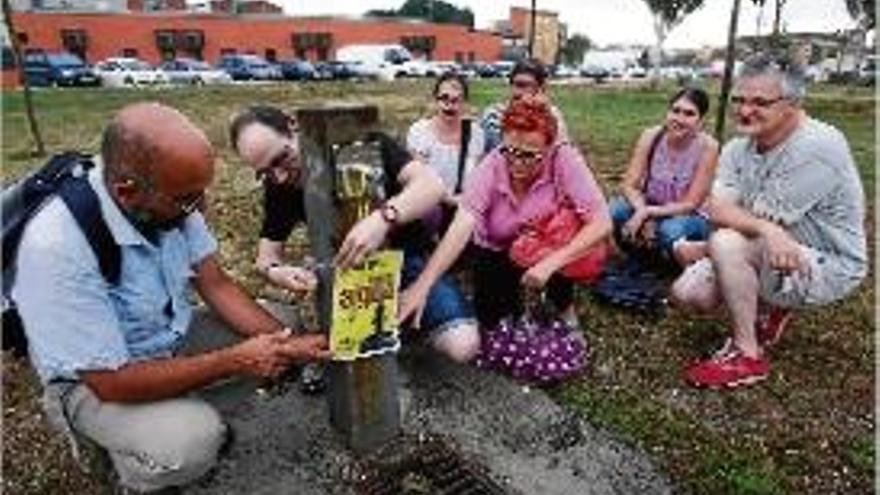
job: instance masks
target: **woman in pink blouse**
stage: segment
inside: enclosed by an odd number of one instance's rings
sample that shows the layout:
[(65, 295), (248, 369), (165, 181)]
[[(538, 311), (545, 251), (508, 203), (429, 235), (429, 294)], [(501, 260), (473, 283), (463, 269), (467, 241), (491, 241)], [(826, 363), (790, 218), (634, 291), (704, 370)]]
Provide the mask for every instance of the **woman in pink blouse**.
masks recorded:
[[(522, 313), (521, 289), (547, 289), (547, 295), (566, 319), (574, 320), (573, 283), (559, 273), (562, 268), (595, 247), (603, 247), (612, 232), (612, 223), (604, 197), (583, 158), (575, 147), (566, 143), (556, 144), (557, 123), (549, 107), (541, 101), (527, 100), (512, 103), (505, 112), (502, 120), (503, 144), (490, 153), (468, 178), (456, 216), (419, 278), (403, 293), (399, 317), (402, 321), (411, 318), (417, 328), (428, 289), (453, 264), (469, 242), (473, 240), (474, 300), (478, 320), (484, 328), (491, 327), (506, 315)], [(564, 195), (585, 224), (568, 244), (553, 252), (527, 270), (516, 265), (508, 257), (509, 247), (526, 224), (553, 214)]]

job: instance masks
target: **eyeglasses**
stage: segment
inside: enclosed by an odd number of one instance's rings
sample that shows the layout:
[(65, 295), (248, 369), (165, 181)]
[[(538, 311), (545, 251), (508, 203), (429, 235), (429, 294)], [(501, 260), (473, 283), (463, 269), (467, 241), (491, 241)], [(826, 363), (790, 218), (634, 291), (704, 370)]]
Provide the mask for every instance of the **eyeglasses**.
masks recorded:
[(686, 117), (692, 117), (697, 116), (697, 112), (692, 109), (674, 106), (670, 108), (670, 112), (676, 115), (682, 115)]
[(510, 145), (504, 144), (500, 149), (501, 154), (509, 161), (516, 161), (523, 164), (531, 166), (541, 161), (543, 157), (543, 153), (541, 151), (529, 150), (520, 148)]
[(463, 97), (446, 94), (440, 94), (435, 97), (437, 101), (451, 105), (455, 105), (461, 102)]
[(769, 108), (777, 103), (786, 99), (785, 97), (771, 98), (773, 99), (761, 97), (747, 98), (740, 95), (734, 95), (736, 96), (731, 96), (730, 101), (733, 105), (742, 107), (743, 106), (752, 106), (761, 109), (765, 109)]
[(270, 160), (268, 165), (260, 169), (255, 171), (255, 176), (256, 180), (261, 182), (269, 180), (273, 182), (277, 181), (277, 173), (282, 170), (289, 169), (293, 169), (299, 157), (293, 147), (288, 144), (284, 146), (278, 154)]

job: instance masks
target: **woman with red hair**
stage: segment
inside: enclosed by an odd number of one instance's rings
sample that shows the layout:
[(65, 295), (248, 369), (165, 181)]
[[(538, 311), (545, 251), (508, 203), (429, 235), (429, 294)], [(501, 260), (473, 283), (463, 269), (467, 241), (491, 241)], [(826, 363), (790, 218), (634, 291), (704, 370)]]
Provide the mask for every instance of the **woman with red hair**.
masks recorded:
[[(546, 291), (548, 297), (567, 320), (576, 321), (573, 305), (573, 282), (561, 275), (561, 269), (594, 248), (603, 248), (612, 231), (612, 223), (604, 197), (582, 156), (572, 144), (556, 143), (558, 129), (556, 119), (546, 102), (528, 98), (513, 102), (506, 110), (502, 120), (503, 144), (491, 152), (468, 177), (456, 216), (419, 278), (403, 292), (399, 317), (402, 321), (412, 318), (412, 324), (417, 327), (426, 296), (431, 286), (453, 264), (469, 242), (473, 241), (474, 301), (478, 320), (483, 328), (493, 327), (502, 317), (522, 313), (522, 288)], [(510, 260), (508, 250), (524, 226), (553, 214), (567, 201), (584, 225), (567, 244), (549, 254), (529, 268), (521, 268)]]

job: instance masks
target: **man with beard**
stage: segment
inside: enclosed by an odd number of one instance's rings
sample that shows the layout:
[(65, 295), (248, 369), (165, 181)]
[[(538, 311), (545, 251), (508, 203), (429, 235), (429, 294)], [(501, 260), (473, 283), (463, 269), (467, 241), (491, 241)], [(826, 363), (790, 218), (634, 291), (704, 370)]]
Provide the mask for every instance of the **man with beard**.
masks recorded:
[[(15, 282), (12, 291), (28, 337), (30, 356), (44, 387), (44, 402), (49, 418), (73, 440), (86, 438), (108, 453), (123, 488), (149, 493), (189, 483), (205, 474), (213, 465), (228, 432), (215, 407), (192, 392), (237, 376), (273, 378), (295, 362), (328, 358), (327, 343), (322, 335), (293, 336), (287, 327), (252, 300), (222, 270), (216, 256), (217, 244), (198, 209), (214, 174), (214, 152), (205, 135), (176, 110), (154, 103), (138, 103), (122, 109), (104, 131), (101, 152), (86, 179), (97, 196), (102, 218), (122, 255), (119, 282), (109, 285), (102, 276), (97, 257), (63, 201), (54, 197), (27, 225), (19, 247)], [(193, 312), (188, 295), (192, 286), (211, 310)]]
[(697, 387), (730, 388), (763, 380), (769, 375), (770, 367), (766, 352), (779, 339), (793, 309), (825, 304), (841, 299), (855, 289), (866, 274), (868, 264), (864, 226), (865, 202), (859, 176), (844, 135), (832, 126), (809, 117), (801, 106), (805, 92), (805, 81), (799, 69), (762, 55), (745, 62), (731, 98), (738, 134), (723, 149), (709, 201), (709, 216), (717, 230), (710, 236), (705, 257), (689, 266), (672, 288), (674, 301), (697, 310), (726, 309), (731, 318), (732, 336), (711, 358), (693, 365), (686, 370), (686, 380)]

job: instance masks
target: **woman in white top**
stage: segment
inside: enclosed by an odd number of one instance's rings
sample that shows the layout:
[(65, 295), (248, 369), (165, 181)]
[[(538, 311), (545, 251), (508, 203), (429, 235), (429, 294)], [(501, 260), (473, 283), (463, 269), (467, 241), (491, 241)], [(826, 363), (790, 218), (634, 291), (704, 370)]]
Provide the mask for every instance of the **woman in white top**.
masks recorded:
[[(478, 125), (471, 125), (471, 120), (465, 116), (465, 109), (468, 96), (468, 86), (464, 77), (458, 73), (449, 71), (439, 76), (433, 88), (434, 111), (432, 116), (417, 121), (410, 127), (407, 138), (407, 148), (415, 156), (420, 158), (437, 172), (446, 186), (447, 193), (443, 203), (447, 206), (455, 208), (465, 178), (482, 157), (484, 142), (483, 132)], [(443, 212), (439, 209), (425, 218), (427, 224), (439, 232), (443, 226)], [(462, 157), (462, 142), (467, 139), (466, 153)]]

